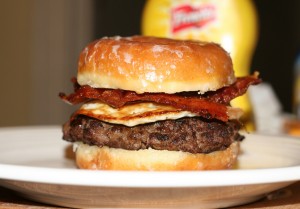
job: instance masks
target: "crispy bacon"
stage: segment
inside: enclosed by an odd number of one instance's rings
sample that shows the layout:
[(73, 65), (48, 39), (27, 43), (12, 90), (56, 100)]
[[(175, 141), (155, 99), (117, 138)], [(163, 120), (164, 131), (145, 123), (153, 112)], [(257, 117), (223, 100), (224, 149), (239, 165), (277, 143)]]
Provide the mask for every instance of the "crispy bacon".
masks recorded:
[(250, 85), (255, 85), (261, 83), (262, 81), (259, 77), (258, 79), (259, 73), (257, 72), (256, 71), (253, 75), (242, 77), (237, 78), (236, 82), (229, 86), (225, 87), (222, 88), (216, 91), (207, 92), (204, 96), (205, 98), (206, 96), (208, 100), (215, 102), (223, 104), (229, 104), (229, 102), (235, 98), (244, 94), (245, 94)]
[(61, 92), (59, 96), (65, 101), (72, 104), (76, 104), (88, 101), (92, 99), (96, 99), (106, 103), (111, 106), (117, 108), (121, 107), (129, 103), (138, 102), (153, 102), (166, 105), (169, 105), (182, 110), (187, 110), (209, 119), (214, 118), (224, 121), (228, 121), (227, 106), (231, 100), (245, 93), (250, 85), (254, 85), (260, 83), (261, 79), (258, 78), (258, 73), (250, 76), (238, 78), (236, 82), (230, 86), (224, 87), (216, 91), (211, 91), (204, 94), (199, 94), (196, 92), (180, 93), (176, 94), (154, 93), (148, 93), (138, 94), (135, 92), (116, 89), (93, 88), (87, 85), (81, 86), (76, 82), (76, 78), (72, 80), (74, 84), (74, 93), (68, 96)]

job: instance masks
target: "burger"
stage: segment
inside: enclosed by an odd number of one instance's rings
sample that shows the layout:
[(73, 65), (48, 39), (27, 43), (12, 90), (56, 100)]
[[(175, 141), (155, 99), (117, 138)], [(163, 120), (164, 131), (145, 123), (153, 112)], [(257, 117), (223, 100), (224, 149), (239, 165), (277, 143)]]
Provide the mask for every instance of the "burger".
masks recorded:
[(233, 69), (232, 61), (228, 53), (219, 45), (214, 43), (141, 36), (123, 37), (103, 37), (91, 43), (82, 51), (79, 57), (77, 78), (73, 78), (74, 92), (68, 95), (60, 93), (60, 97), (69, 104), (81, 104), (80, 108), (73, 113), (68, 121), (63, 126), (63, 139), (73, 143), (77, 166), (82, 169), (109, 170), (145, 170), (150, 171), (201, 170), (230, 169), (235, 165), (239, 152), (239, 145), (243, 137), (238, 131), (243, 127), (239, 119), (243, 113), (241, 109), (230, 106), (230, 101), (246, 92), (249, 86), (261, 82), (257, 73), (248, 76), (236, 78)]

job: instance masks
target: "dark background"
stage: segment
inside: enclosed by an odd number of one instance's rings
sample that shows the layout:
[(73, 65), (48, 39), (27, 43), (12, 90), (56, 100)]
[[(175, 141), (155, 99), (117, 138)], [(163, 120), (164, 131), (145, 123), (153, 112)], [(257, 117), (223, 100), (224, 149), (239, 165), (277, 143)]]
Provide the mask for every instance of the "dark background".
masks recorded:
[[(259, 38), (254, 55), (251, 69), (260, 71), (263, 80), (271, 84), (275, 91), (286, 112), (292, 112), (293, 84), (293, 71), (295, 59), (300, 43), (300, 27), (299, 23), (300, 15), (298, 14), (300, 9), (300, 1), (294, 0), (281, 1), (267, 0), (254, 0), (258, 15), (259, 21)], [(128, 1), (120, 0), (95, 0), (95, 38), (106, 36), (113, 36), (117, 35), (124, 36), (128, 36), (141, 33), (141, 17), (145, 1), (141, 0), (132, 0)]]

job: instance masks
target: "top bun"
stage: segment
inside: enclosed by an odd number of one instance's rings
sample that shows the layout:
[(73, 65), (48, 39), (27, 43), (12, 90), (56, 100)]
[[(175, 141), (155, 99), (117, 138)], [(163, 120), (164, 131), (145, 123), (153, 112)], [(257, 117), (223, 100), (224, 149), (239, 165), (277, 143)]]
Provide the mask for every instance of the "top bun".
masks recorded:
[(213, 43), (176, 40), (164, 38), (148, 37), (143, 36), (123, 37), (117, 37), (109, 38), (105, 37), (90, 44), (80, 53), (77, 80), (80, 85), (88, 85), (95, 88), (103, 88), (120, 89), (134, 91), (138, 93), (151, 92), (156, 92), (173, 93), (187, 91), (198, 91), (202, 93), (215, 90), (231, 84), (235, 82), (235, 78), (231, 59), (228, 53), (217, 44)]

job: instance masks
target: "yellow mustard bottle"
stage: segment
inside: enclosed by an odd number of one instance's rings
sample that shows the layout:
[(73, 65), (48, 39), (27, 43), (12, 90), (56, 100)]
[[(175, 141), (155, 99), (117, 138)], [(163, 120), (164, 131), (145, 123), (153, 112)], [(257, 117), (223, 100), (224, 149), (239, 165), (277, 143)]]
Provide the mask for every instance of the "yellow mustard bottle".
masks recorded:
[[(145, 5), (142, 18), (142, 34), (150, 36), (165, 37), (180, 39), (187, 39), (209, 41), (219, 43), (225, 50), (229, 52), (232, 58), (236, 76), (244, 76), (249, 74), (252, 57), (257, 41), (257, 17), (255, 8), (251, 0), (148, 0)], [(244, 122), (248, 131), (254, 130), (253, 118), (251, 104), (247, 94), (233, 100), (231, 104), (236, 107), (241, 107), (244, 111), (244, 115), (242, 119)]]

